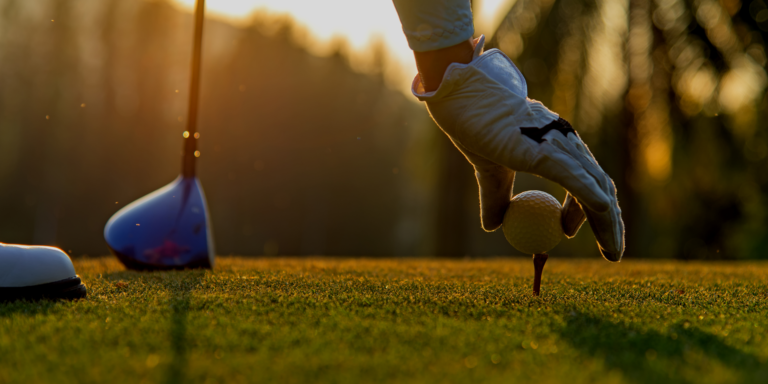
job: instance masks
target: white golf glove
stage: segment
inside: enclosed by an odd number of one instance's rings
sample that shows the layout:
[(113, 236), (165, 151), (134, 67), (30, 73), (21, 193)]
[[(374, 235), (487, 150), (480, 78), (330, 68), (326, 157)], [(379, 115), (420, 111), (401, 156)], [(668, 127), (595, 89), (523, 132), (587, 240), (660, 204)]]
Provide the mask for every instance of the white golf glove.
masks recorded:
[(454, 63), (449, 66), (438, 89), (433, 92), (425, 92), (418, 75), (414, 80), (411, 90), (415, 96), (426, 103), (431, 116), (474, 167), (480, 191), (481, 219), (485, 231), (493, 231), (500, 227), (510, 200), (516, 171), (538, 175), (560, 184), (569, 192), (563, 205), (563, 229), (568, 237), (574, 236), (583, 222), (585, 213), (604, 258), (610, 261), (620, 261), (624, 250), (624, 227), (613, 181), (602, 169), (569, 123), (537, 101), (527, 98), (527, 85), (523, 76), (510, 59), (501, 51), (493, 49), (483, 53), (484, 35), (476, 40), (474, 56), (469, 64)]

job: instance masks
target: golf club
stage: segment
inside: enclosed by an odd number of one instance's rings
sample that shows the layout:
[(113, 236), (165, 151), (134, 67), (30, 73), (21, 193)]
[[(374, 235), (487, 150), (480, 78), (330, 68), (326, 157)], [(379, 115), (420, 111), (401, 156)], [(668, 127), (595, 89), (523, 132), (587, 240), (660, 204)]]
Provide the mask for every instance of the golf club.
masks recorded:
[(196, 3), (187, 128), (183, 134), (184, 140), (184, 148), (181, 175), (168, 185), (126, 206), (113, 215), (107, 223), (104, 232), (105, 239), (111, 251), (128, 269), (147, 270), (196, 268), (212, 268), (214, 264), (214, 248), (207, 206), (202, 187), (195, 173), (196, 158), (200, 155), (195, 141), (200, 137), (196, 126), (197, 120), (202, 34), (205, 5), (205, 0), (197, 0)]

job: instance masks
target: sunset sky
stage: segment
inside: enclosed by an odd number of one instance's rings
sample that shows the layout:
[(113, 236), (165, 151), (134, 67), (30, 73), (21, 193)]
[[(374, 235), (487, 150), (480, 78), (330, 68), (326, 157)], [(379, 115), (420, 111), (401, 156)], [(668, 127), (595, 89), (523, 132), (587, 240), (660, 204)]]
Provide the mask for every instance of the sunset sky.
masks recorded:
[[(400, 23), (391, 0), (208, 0), (206, 4), (208, 16), (228, 19), (235, 23), (247, 21), (256, 12), (264, 12), (275, 15), (290, 15), (295, 21), (312, 32), (311, 40), (303, 43), (309, 50), (318, 55), (327, 54), (329, 43), (335, 38), (342, 37), (348, 41), (352, 50), (350, 59), (359, 67), (364, 67), (366, 56), (366, 49), (373, 40), (381, 40), (390, 54), (390, 66), (387, 77), (391, 85), (406, 91), (416, 70), (411, 52), (403, 35)], [(476, 0), (475, 4), (476, 34), (483, 33), (490, 34), (510, 7), (517, 0)], [(195, 0), (174, 0), (187, 10), (192, 11)]]

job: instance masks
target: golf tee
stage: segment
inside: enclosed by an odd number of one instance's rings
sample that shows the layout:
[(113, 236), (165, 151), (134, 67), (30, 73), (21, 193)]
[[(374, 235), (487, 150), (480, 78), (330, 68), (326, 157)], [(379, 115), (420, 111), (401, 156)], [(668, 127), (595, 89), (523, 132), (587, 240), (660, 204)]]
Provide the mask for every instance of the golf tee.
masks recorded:
[(533, 292), (534, 296), (538, 296), (540, 292), (540, 288), (541, 278), (544, 266), (548, 258), (548, 254), (534, 254), (533, 257), (534, 270), (535, 272), (534, 279)]

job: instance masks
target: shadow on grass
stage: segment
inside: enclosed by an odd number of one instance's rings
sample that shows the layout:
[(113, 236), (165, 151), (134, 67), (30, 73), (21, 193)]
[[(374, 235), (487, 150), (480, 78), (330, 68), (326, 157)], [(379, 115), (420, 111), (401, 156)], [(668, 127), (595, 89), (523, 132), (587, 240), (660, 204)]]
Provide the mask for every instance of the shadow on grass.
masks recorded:
[(181, 272), (171, 272), (188, 274), (188, 277), (181, 280), (176, 288), (177, 293), (172, 303), (172, 312), (170, 320), (170, 327), (169, 331), (172, 355), (172, 359), (167, 369), (165, 382), (170, 384), (187, 382), (185, 375), (188, 365), (188, 335), (187, 328), (188, 316), (190, 308), (190, 296), (204, 275), (205, 271), (183, 271)]
[(187, 345), (187, 320), (189, 308), (189, 297), (185, 295), (184, 297), (177, 298), (172, 306), (173, 310), (170, 322), (170, 337), (172, 356), (166, 375), (166, 383), (181, 383), (185, 382), (185, 370), (188, 364)]
[[(707, 359), (714, 360), (740, 374), (739, 382), (768, 382), (768, 368), (761, 364), (755, 356), (727, 345), (720, 337), (683, 324), (676, 324), (669, 328), (669, 335), (650, 330), (643, 331), (638, 328), (624, 325), (578, 312), (568, 320), (566, 326), (559, 330), (562, 338), (569, 341), (573, 347), (594, 357), (603, 359), (607, 369), (618, 369), (628, 381), (640, 383), (693, 383), (680, 369), (693, 363), (693, 368), (707, 364)], [(706, 373), (699, 371), (699, 376)]]
[(128, 281), (137, 280), (153, 281), (162, 285), (172, 294), (170, 307), (171, 313), (169, 320), (169, 338), (171, 353), (171, 360), (167, 367), (164, 382), (170, 384), (187, 382), (185, 375), (188, 369), (188, 331), (187, 326), (192, 294), (204, 276), (206, 271), (200, 270), (185, 270), (183, 271), (145, 272), (125, 271), (119, 271), (106, 274), (107, 278), (111, 280), (124, 280)]

